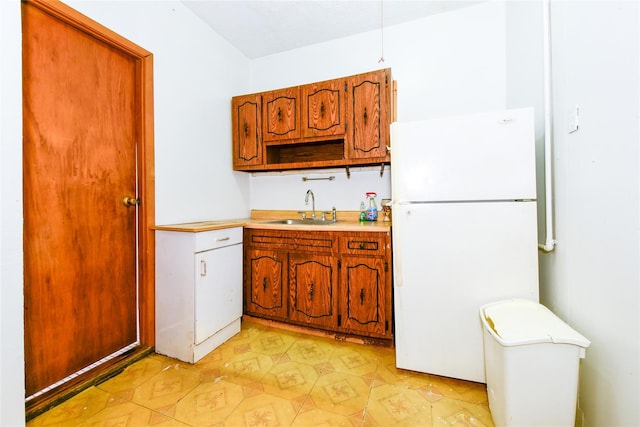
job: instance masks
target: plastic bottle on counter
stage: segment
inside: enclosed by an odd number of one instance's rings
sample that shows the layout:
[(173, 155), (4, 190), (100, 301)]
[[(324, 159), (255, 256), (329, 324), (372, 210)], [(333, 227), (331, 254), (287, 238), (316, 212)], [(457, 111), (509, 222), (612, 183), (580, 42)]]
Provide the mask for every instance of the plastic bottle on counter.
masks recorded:
[(362, 222), (366, 221), (366, 210), (364, 201), (361, 201), (360, 205), (360, 209), (359, 220)]
[(375, 201), (375, 197), (378, 195), (374, 192), (368, 192), (367, 191), (366, 196), (369, 202), (369, 205), (366, 211), (366, 220), (369, 221), (377, 221), (378, 217), (378, 211), (377, 206)]

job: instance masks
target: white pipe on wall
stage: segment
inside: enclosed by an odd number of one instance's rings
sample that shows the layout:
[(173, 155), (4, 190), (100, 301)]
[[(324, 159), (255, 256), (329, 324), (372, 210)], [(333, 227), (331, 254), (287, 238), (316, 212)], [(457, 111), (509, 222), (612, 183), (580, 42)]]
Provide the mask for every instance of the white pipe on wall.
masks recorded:
[(543, 42), (544, 86), (544, 157), (545, 179), (545, 244), (539, 244), (539, 249), (548, 252), (553, 251), (556, 243), (553, 236), (553, 196), (552, 173), (552, 117), (551, 54), (550, 2), (549, 0), (542, 0)]

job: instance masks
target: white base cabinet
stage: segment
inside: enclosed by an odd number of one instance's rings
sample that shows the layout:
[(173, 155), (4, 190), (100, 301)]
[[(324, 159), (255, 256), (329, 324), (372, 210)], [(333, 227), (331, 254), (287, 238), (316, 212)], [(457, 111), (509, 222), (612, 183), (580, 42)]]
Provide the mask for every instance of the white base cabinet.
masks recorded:
[(239, 332), (242, 313), (242, 237), (243, 231), (242, 226), (202, 232), (156, 231), (156, 352), (190, 363), (194, 363)]

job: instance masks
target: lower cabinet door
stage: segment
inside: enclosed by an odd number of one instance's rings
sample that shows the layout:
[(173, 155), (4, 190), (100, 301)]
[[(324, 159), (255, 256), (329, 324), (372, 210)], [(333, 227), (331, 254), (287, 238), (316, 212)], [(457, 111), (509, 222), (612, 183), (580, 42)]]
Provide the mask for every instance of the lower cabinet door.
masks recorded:
[(385, 281), (385, 272), (384, 259), (380, 257), (357, 257), (343, 256), (342, 261), (342, 273), (340, 301), (342, 305), (341, 327), (348, 332), (359, 334), (384, 336), (388, 334), (390, 325), (387, 316)]
[(335, 330), (337, 326), (338, 313), (337, 296), (338, 282), (339, 278), (336, 259), (329, 255), (320, 255), (308, 253), (292, 253), (289, 257), (290, 291), (290, 319), (295, 322), (327, 329)]
[(287, 276), (287, 253), (268, 250), (248, 249), (246, 253), (245, 264), (246, 271), (245, 276), (245, 287), (246, 291), (245, 298), (245, 312), (262, 317), (274, 317), (286, 319), (287, 315), (286, 285), (288, 281)]
[(237, 244), (230, 246), (207, 251), (196, 254), (195, 277), (195, 344), (199, 344), (235, 320), (242, 316), (242, 244)]

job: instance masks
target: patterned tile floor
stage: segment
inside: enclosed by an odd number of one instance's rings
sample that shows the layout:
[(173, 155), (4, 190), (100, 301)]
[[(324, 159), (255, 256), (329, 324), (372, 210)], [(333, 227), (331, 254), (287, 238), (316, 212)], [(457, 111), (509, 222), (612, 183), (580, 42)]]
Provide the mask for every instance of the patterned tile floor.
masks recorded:
[(193, 366), (155, 353), (133, 364), (120, 374), (79, 394), (27, 423), (27, 427), (56, 426), (200, 426), (223, 427), (330, 426), (367, 427), (408, 426), (493, 426), (485, 385), (396, 369), (394, 349), (351, 343), (280, 329), (245, 321), (240, 333)]

